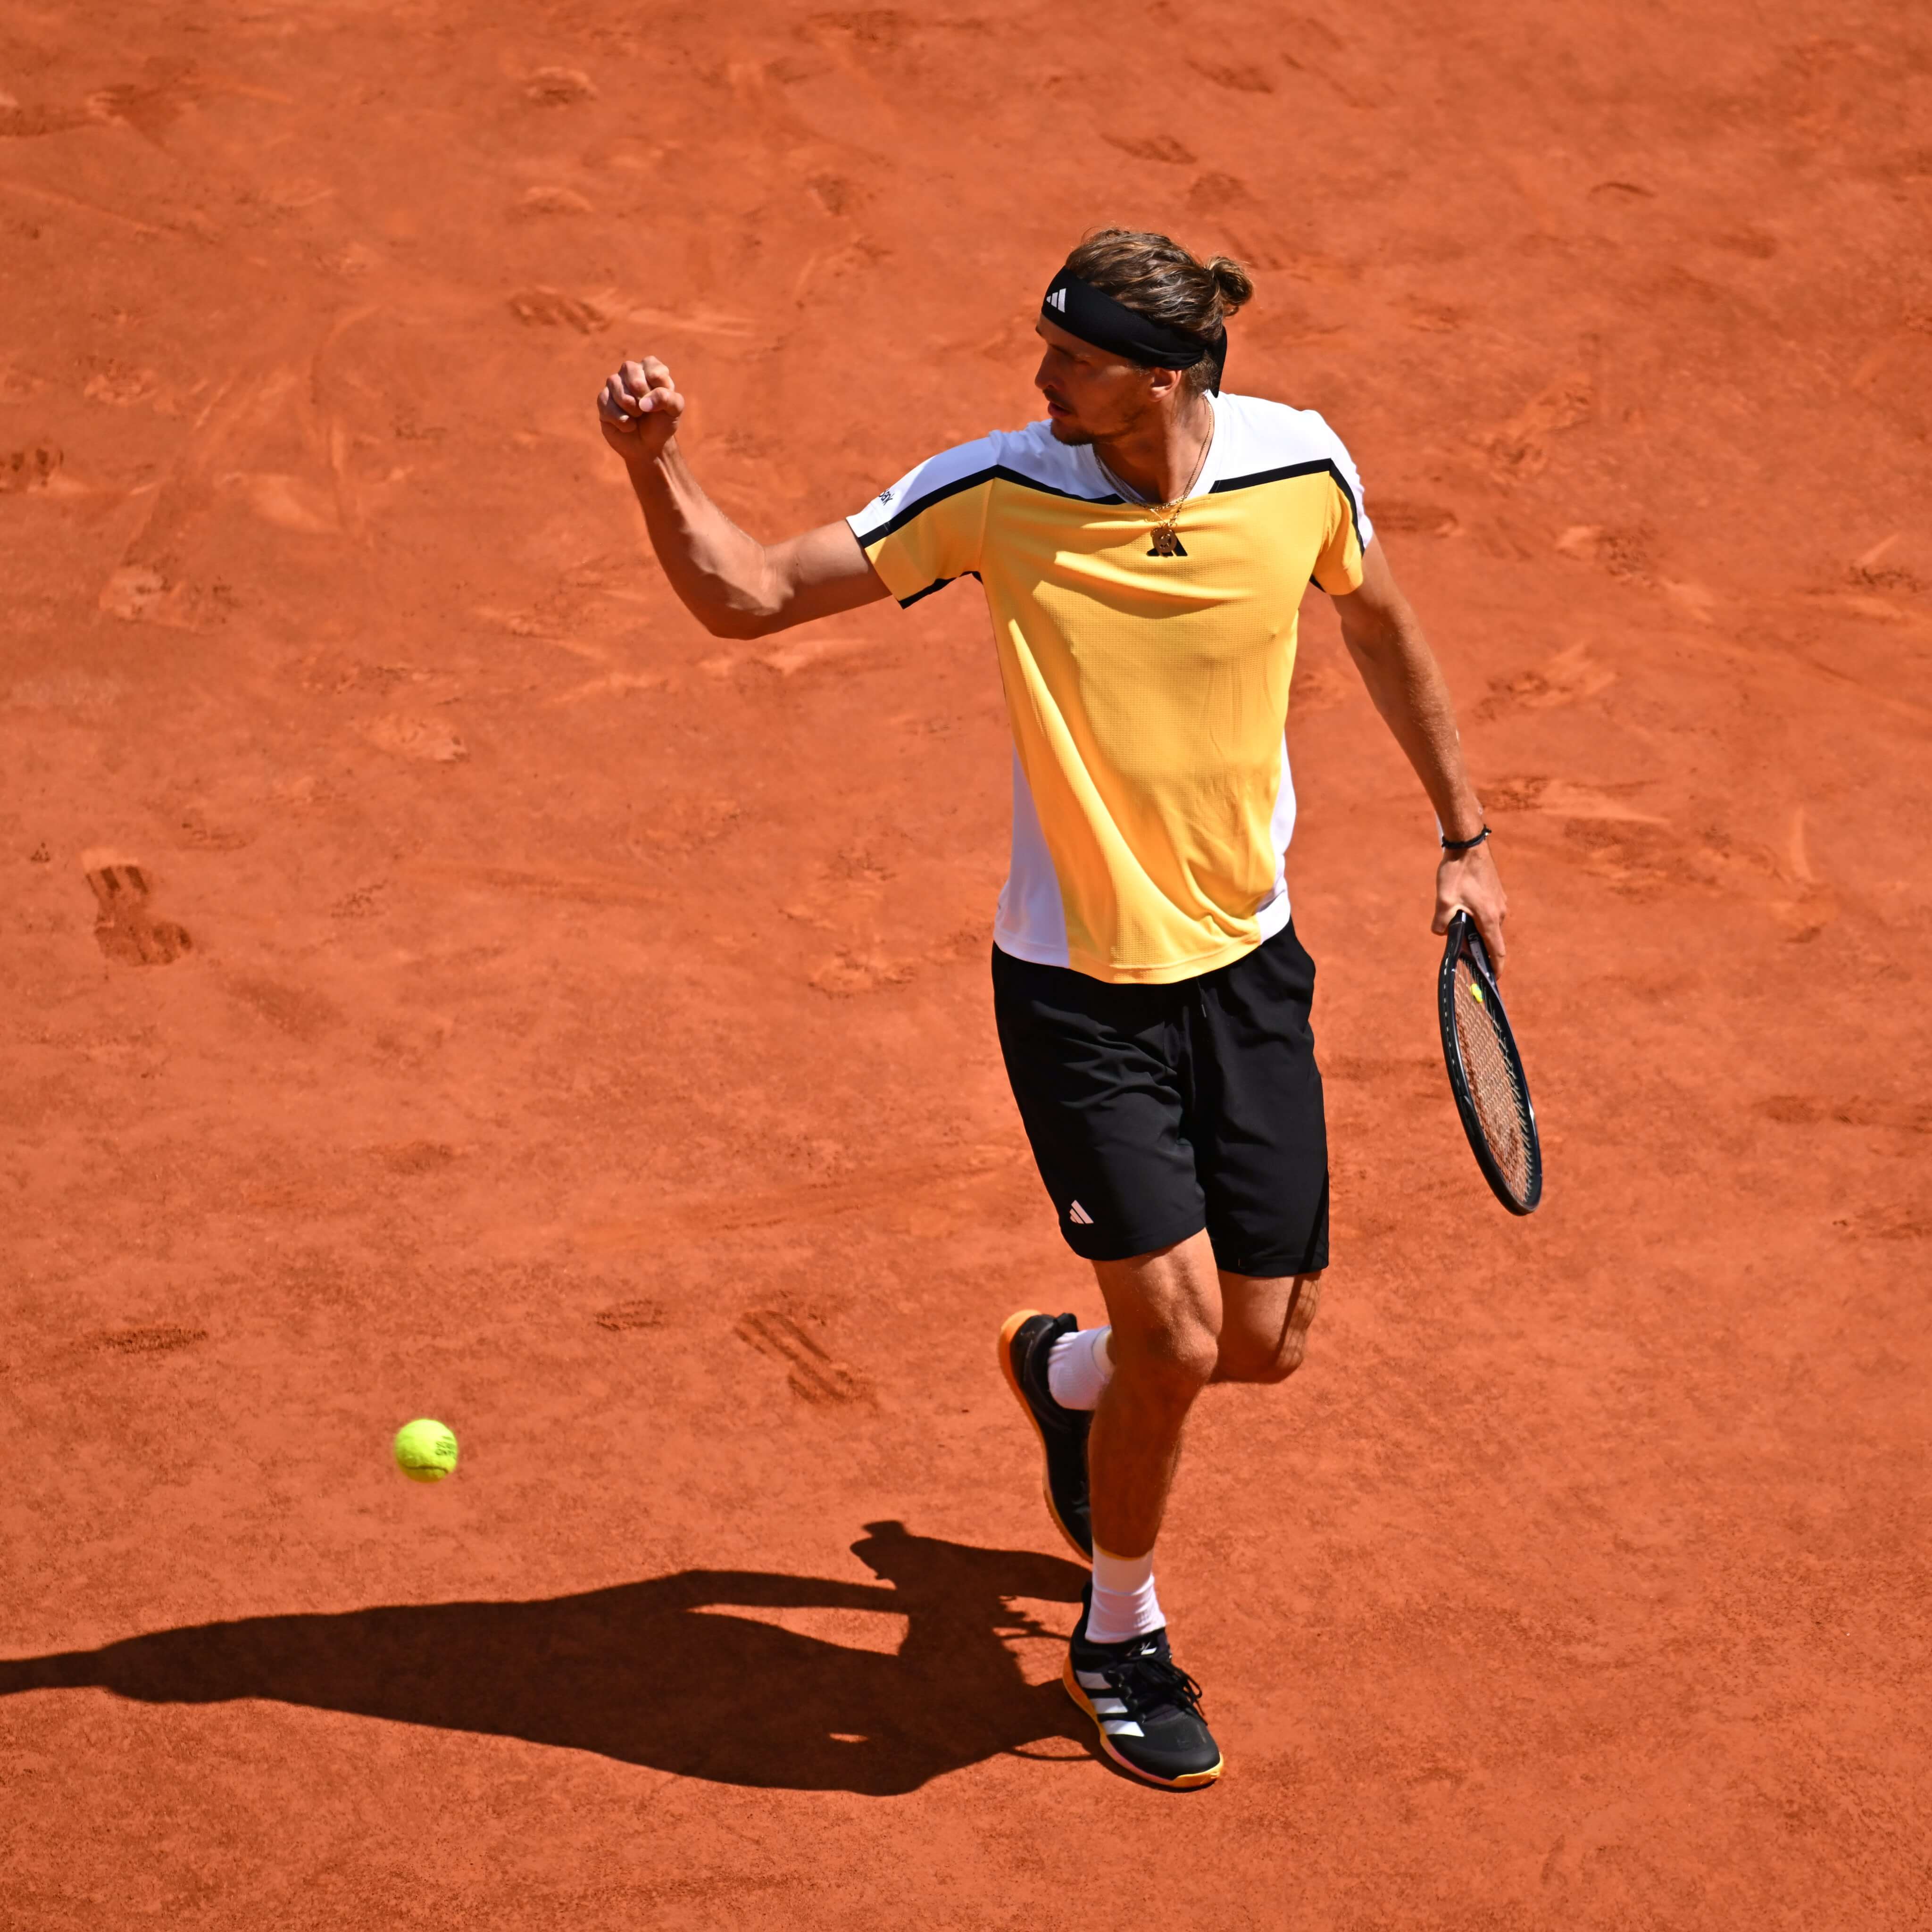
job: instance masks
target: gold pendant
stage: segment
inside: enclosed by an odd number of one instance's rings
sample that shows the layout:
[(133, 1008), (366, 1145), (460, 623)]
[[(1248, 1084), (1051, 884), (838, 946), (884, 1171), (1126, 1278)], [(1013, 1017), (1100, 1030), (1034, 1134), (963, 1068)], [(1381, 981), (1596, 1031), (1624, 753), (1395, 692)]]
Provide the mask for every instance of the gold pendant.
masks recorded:
[(1161, 523), (1156, 525), (1152, 533), (1152, 546), (1147, 554), (1155, 556), (1184, 556), (1188, 554), (1179, 538), (1178, 531), (1172, 524)]

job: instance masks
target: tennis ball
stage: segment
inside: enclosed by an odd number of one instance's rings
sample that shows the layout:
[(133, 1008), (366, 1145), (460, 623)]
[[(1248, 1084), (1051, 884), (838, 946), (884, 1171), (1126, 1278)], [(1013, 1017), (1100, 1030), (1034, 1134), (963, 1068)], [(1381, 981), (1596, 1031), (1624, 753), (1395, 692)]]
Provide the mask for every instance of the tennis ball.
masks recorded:
[(406, 1478), (419, 1483), (438, 1483), (454, 1471), (458, 1460), (458, 1444), (454, 1433), (443, 1424), (428, 1418), (410, 1420), (397, 1432), (394, 1442), (394, 1454), (398, 1466)]

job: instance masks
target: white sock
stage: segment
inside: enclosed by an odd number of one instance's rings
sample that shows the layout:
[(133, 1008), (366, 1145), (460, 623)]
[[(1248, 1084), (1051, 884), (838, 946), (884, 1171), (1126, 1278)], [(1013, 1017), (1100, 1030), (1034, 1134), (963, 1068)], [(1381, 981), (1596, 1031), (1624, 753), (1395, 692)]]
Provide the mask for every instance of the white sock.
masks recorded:
[(1118, 1643), (1150, 1634), (1162, 1627), (1165, 1620), (1154, 1590), (1152, 1552), (1132, 1559), (1113, 1556), (1096, 1545), (1094, 1553), (1092, 1598), (1088, 1621), (1087, 1640), (1096, 1643)]
[(1066, 1408), (1082, 1411), (1093, 1410), (1112, 1376), (1114, 1366), (1108, 1345), (1112, 1328), (1104, 1326), (1064, 1336), (1055, 1343), (1048, 1358), (1048, 1377), (1049, 1391), (1054, 1400)]

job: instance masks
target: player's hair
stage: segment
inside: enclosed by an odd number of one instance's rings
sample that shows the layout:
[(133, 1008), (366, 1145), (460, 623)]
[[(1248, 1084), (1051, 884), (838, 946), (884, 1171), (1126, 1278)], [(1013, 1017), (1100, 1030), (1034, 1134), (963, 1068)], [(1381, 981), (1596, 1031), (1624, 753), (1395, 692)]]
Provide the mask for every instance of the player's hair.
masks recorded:
[[(1066, 270), (1148, 320), (1210, 339), (1254, 294), (1253, 284), (1244, 266), (1231, 257), (1217, 254), (1204, 262), (1165, 235), (1106, 227), (1090, 232), (1066, 259)], [(1214, 358), (1207, 356), (1183, 373), (1187, 387), (1197, 394), (1209, 386), (1216, 364)]]

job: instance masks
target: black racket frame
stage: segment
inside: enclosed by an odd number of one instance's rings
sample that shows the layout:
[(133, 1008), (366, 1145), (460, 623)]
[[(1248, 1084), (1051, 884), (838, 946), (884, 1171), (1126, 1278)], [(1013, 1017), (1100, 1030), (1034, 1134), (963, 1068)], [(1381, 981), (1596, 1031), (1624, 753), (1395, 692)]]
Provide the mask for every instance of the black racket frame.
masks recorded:
[[(1542, 1197), (1544, 1173), (1539, 1131), (1526, 1073), (1498, 986), (1480, 934), (1468, 913), (1459, 910), (1452, 916), (1438, 978), (1438, 1019), (1448, 1079), (1467, 1138), (1483, 1175), (1500, 1203), (1513, 1214), (1526, 1216), (1536, 1210)], [(1487, 1145), (1462, 1060), (1455, 1022), (1456, 963), (1466, 950), (1520, 1084), (1527, 1122), (1531, 1180), (1526, 1202), (1516, 1201)]]

